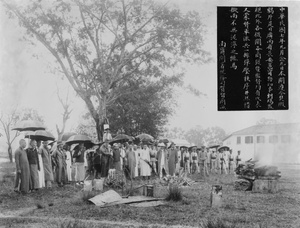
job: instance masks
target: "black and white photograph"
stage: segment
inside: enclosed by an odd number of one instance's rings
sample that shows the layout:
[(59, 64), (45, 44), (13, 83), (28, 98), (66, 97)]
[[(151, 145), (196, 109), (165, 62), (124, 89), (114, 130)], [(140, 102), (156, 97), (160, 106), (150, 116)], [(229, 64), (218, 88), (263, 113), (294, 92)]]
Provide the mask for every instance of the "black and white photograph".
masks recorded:
[(300, 223), (300, 54), (300, 1), (294, 0), (92, 0), (0, 0), (0, 227), (49, 227), (53, 228), (136, 227), (268, 228), (300, 228)]

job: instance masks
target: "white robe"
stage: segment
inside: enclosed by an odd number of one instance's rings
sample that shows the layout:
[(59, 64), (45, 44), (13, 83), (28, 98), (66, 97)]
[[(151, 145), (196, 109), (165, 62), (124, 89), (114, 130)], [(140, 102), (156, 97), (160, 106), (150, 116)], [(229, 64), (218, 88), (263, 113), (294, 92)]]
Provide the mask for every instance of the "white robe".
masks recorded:
[(135, 172), (133, 173), (135, 173), (134, 176), (135, 177), (139, 176), (138, 171), (139, 163), (139, 159), (138, 150), (136, 150), (134, 151), (136, 160)]
[(67, 171), (68, 181), (73, 181), (72, 178), (71, 171), (72, 173), (71, 167), (72, 163), (71, 165), (71, 153), (68, 151), (66, 151), (66, 162), (67, 168), (66, 166)]
[(151, 169), (148, 163), (144, 161), (147, 160), (149, 163), (150, 161), (150, 153), (148, 148), (146, 149), (140, 150), (140, 162), (141, 176), (150, 176), (151, 174)]
[(45, 187), (45, 178), (44, 169), (43, 162), (41, 154), (38, 153), (39, 161), (40, 171), (38, 171), (39, 181), (39, 187), (41, 188)]

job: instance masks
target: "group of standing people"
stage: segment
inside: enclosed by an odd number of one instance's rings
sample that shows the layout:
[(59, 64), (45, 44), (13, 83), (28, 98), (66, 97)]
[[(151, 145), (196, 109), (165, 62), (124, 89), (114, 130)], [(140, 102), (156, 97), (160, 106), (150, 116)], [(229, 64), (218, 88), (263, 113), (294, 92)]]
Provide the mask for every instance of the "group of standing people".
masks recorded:
[(36, 140), (31, 140), (28, 148), (26, 150), (27, 142), (22, 138), (19, 142), (19, 148), (15, 152), (16, 173), (15, 186), (15, 191), (19, 191), (23, 193), (27, 193), (31, 191), (35, 191), (41, 188), (46, 187), (51, 187), (52, 185), (53, 177), (51, 156), (47, 146), (47, 142), (43, 142), (43, 146), (41, 146), (41, 141), (37, 142)]
[[(69, 146), (61, 142), (57, 142), (56, 146), (52, 148), (48, 145), (48, 141), (42, 141), (31, 140), (27, 149), (27, 144), (24, 138), (19, 141), (19, 147), (15, 152), (16, 173), (15, 186), (15, 191), (18, 192), (27, 193), (32, 191), (36, 191), (41, 188), (51, 188), (53, 182), (57, 182), (58, 186), (62, 186), (72, 181), (76, 181), (78, 185), (82, 184), (85, 177), (86, 170), (85, 169), (85, 161), (84, 157), (86, 149), (84, 148), (84, 144), (79, 144), (72, 153)], [(71, 171), (73, 166), (75, 170)]]
[(184, 147), (180, 148), (182, 156), (182, 166), (184, 167), (185, 171), (189, 173), (193, 173), (197, 172), (204, 176), (208, 176), (210, 173), (217, 174), (233, 174), (235, 169), (241, 161), (240, 151), (238, 151), (236, 156), (232, 155), (232, 150), (226, 150), (221, 148), (220, 150), (213, 150), (209, 148), (202, 147), (198, 148), (195, 146), (190, 148)]

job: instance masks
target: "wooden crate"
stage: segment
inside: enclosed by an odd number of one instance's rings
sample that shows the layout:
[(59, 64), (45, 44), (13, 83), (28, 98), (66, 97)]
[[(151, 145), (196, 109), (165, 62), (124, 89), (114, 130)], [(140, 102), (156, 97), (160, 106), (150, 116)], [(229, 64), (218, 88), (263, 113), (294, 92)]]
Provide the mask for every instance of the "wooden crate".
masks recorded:
[(255, 192), (265, 193), (266, 192), (270, 193), (274, 193), (278, 192), (278, 180), (270, 180), (260, 179), (256, 179), (253, 183), (252, 191)]

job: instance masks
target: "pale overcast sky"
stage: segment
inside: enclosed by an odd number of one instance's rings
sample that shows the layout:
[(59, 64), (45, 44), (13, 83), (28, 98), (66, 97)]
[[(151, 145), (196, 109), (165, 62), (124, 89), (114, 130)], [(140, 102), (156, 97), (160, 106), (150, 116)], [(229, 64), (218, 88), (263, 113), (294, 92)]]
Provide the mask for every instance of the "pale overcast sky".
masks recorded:
[[(175, 114), (170, 120), (169, 127), (180, 127), (187, 130), (197, 125), (205, 127), (218, 126), (222, 127), (228, 133), (253, 125), (262, 117), (275, 119), (282, 123), (291, 122), (300, 122), (300, 104), (299, 100), (300, 90), (299, 70), (300, 44), (299, 36), (300, 30), (299, 22), (300, 8), (300, 1), (241, 1), (189, 0), (170, 0), (168, 4), (177, 3), (182, 10), (196, 10), (200, 12), (203, 17), (203, 21), (207, 26), (206, 42), (204, 48), (205, 50), (210, 52), (213, 59), (211, 63), (199, 66), (189, 66), (185, 76), (186, 84), (191, 84), (202, 92), (208, 95), (199, 98), (182, 91), (179, 93), (178, 100), (179, 106)], [(289, 105), (290, 109), (286, 111), (251, 111), (217, 112), (217, 43), (217, 6), (289, 6)], [(0, 48), (1, 52), (0, 73), (0, 109), (4, 112), (17, 105), (20, 107), (30, 107), (36, 109), (39, 113), (45, 117), (47, 127), (55, 133), (55, 123), (61, 124), (61, 117), (62, 109), (57, 99), (56, 92), (56, 82), (62, 91), (66, 92), (68, 87), (68, 82), (54, 75), (49, 72), (48, 63), (53, 60), (43, 47), (39, 45), (35, 47), (29, 45), (25, 42), (20, 40), (23, 32), (16, 23), (8, 19), (6, 15), (1, 8), (1, 29)], [(66, 131), (69, 131), (76, 127), (81, 116), (85, 111), (85, 106), (82, 100), (76, 97), (72, 88), (70, 87), (73, 111), (71, 119), (68, 123)], [(31, 54), (36, 50), (43, 55), (37, 59)]]

